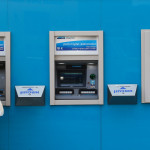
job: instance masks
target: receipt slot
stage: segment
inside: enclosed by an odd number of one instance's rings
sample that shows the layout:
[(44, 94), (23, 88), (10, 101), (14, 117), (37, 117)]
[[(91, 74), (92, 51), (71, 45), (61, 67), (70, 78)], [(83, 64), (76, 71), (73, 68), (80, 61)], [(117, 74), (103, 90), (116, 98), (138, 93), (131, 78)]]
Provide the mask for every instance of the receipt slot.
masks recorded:
[(10, 106), (10, 32), (0, 32), (0, 101), (2, 102), (3, 106)]
[(56, 32), (50, 31), (50, 105), (99, 105), (103, 104), (103, 31), (60, 31)]
[(108, 86), (108, 104), (137, 104), (137, 84), (123, 84), (115, 85), (111, 84), (109, 85)]

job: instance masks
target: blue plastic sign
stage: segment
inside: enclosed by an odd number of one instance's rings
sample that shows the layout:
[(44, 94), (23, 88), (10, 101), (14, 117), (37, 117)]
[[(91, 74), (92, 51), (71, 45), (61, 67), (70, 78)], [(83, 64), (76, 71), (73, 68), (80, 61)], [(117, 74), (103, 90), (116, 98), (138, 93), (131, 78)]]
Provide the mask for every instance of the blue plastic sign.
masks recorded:
[(43, 91), (44, 93), (45, 86), (15, 86), (17, 93), (18, 97), (42, 97)]
[(4, 41), (0, 41), (0, 51), (4, 51)]
[(115, 85), (111, 84), (109, 85), (108, 86), (108, 87), (113, 97), (114, 96), (128, 96), (135, 95), (137, 87), (137, 84), (116, 84), (118, 85), (113, 84)]

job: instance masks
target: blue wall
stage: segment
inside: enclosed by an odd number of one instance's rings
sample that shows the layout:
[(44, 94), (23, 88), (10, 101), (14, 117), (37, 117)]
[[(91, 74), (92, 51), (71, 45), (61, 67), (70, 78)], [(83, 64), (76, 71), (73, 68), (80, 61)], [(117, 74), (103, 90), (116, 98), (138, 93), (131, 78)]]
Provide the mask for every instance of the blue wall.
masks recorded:
[[(0, 31), (11, 31), (11, 95), (12, 107), (5, 107), (5, 116), (0, 118), (0, 150), (77, 150), (142, 150), (146, 150), (150, 149), (150, 105), (146, 104), (141, 104), (141, 72), (140, 29), (150, 28), (150, 21), (149, 17), (150, 11), (150, 0), (71, 0), (0, 0)], [(49, 30), (55, 31), (60, 30), (66, 31), (69, 30), (76, 31), (89, 30), (104, 30), (104, 74), (105, 104), (102, 106), (49, 106), (49, 100), (50, 96), (49, 89)], [(15, 107), (15, 85), (46, 85), (46, 105), (42, 107)], [(107, 85), (113, 83), (133, 83), (138, 84), (138, 105), (118, 105), (111, 106), (107, 104)]]

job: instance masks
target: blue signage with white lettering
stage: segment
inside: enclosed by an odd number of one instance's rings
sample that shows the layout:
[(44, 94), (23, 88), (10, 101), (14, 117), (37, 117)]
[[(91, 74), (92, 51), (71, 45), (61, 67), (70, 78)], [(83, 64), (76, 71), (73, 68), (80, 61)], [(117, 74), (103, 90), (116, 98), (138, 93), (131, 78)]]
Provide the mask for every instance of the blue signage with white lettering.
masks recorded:
[(81, 51), (96, 51), (97, 49), (97, 41), (95, 40), (81, 40), (79, 41), (73, 41), (58, 43), (56, 45), (56, 50), (59, 51), (78, 51), (76, 50)]
[(4, 51), (4, 41), (0, 41), (0, 51)]

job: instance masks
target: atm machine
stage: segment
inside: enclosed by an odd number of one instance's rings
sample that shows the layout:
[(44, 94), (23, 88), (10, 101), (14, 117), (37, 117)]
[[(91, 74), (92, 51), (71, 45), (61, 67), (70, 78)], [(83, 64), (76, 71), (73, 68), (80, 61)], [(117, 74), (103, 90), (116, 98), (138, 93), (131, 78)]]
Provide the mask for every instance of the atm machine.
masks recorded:
[(10, 106), (10, 32), (0, 32), (0, 115), (3, 114), (3, 106)]
[(103, 31), (59, 31), (53, 32), (55, 31), (50, 31), (50, 105), (99, 105), (103, 104)]

